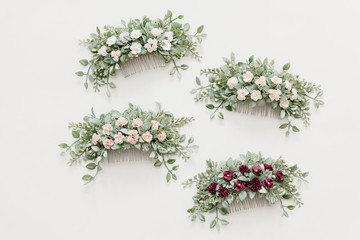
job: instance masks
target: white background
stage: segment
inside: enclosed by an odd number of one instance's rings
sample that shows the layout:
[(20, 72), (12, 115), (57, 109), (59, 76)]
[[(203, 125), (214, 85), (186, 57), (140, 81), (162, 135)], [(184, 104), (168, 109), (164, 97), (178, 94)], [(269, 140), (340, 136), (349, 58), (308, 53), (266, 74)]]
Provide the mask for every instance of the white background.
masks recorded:
[[(0, 9), (1, 39), (0, 64), (1, 68), (0, 121), (1, 130), (0, 217), (0, 239), (53, 239), (208, 239), (251, 238), (260, 237), (268, 239), (356, 239), (359, 222), (359, 172), (360, 164), (358, 152), (360, 131), (358, 98), (360, 85), (360, 36), (359, 32), (360, 6), (359, 1), (217, 1), (213, 4), (208, 1), (16, 1), (2, 2)], [(67, 158), (60, 157), (58, 143), (72, 141), (71, 133), (67, 128), (68, 121), (81, 121), (93, 105), (97, 114), (114, 109), (124, 110), (129, 102), (140, 105), (144, 109), (155, 109), (155, 101), (161, 102), (164, 108), (179, 116), (195, 116), (197, 121), (182, 130), (194, 136), (200, 148), (188, 163), (181, 162), (177, 182), (165, 183), (165, 169), (152, 167), (152, 162), (106, 164), (94, 183), (83, 187), (81, 177), (86, 171), (83, 166), (66, 166)], [(286, 138), (278, 127), (282, 121), (226, 112), (224, 120), (209, 120), (210, 111), (201, 104), (195, 104), (189, 92), (195, 85), (194, 79), (201, 68), (222, 66), (222, 57), (228, 57), (232, 50), (240, 61), (251, 56), (275, 58), (279, 69), (290, 60), (292, 73), (300, 74), (304, 79), (322, 84), (326, 106), (316, 111), (312, 111), (312, 125), (306, 129), (299, 121), (301, 132)], [(77, 60), (90, 57), (88, 50), (78, 44), (78, 40), (85, 38), (99, 25), (119, 25), (121, 19), (137, 18), (147, 14), (150, 18), (162, 17), (170, 8), (175, 15), (184, 14), (183, 22), (190, 22), (193, 31), (203, 23), (208, 36), (199, 49), (204, 59), (199, 63), (189, 57), (181, 60), (192, 68), (184, 72), (181, 81), (169, 76), (170, 67), (141, 73), (126, 79), (120, 76), (112, 79), (119, 88), (112, 90), (112, 98), (107, 98), (104, 89), (99, 93), (84, 90), (83, 80), (73, 73), (84, 69)], [(305, 206), (292, 211), (288, 219), (282, 217), (279, 206), (246, 211), (226, 216), (231, 223), (219, 232), (208, 228), (212, 216), (207, 215), (207, 223), (191, 222), (186, 211), (192, 204), (192, 196), (196, 190), (183, 190), (180, 183), (205, 168), (205, 160), (209, 158), (220, 161), (247, 151), (260, 151), (266, 156), (277, 157), (281, 155), (291, 164), (298, 163), (299, 168), (310, 172), (309, 181), (301, 190)]]

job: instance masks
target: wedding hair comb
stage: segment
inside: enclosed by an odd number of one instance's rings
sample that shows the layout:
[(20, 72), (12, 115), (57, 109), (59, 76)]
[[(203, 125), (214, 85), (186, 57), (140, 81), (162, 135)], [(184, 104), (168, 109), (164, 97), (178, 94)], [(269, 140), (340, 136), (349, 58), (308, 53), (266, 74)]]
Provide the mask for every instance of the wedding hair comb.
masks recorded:
[(195, 102), (209, 100), (218, 104), (207, 104), (206, 107), (215, 111), (210, 115), (213, 119), (217, 113), (219, 118), (224, 119), (224, 114), (219, 111), (222, 107), (229, 111), (238, 111), (243, 113), (266, 116), (278, 117), (281, 119), (287, 119), (287, 122), (280, 126), (281, 129), (286, 129), (286, 135), (289, 135), (290, 131), (299, 132), (299, 128), (291, 123), (293, 118), (302, 120), (306, 127), (310, 124), (309, 102), (312, 100), (317, 108), (325, 103), (320, 98), (323, 93), (320, 86), (300, 79), (299, 76), (288, 73), (290, 66), (290, 62), (284, 65), (282, 71), (279, 72), (274, 69), (274, 60), (269, 62), (267, 58), (263, 60), (254, 60), (253, 55), (245, 62), (236, 62), (234, 53), (232, 53), (230, 59), (223, 58), (225, 64), (223, 67), (211, 69), (202, 69), (200, 74), (207, 77), (209, 83), (203, 87), (199, 77), (196, 77), (196, 82), (199, 87), (191, 90), (191, 94), (195, 94)]
[[(240, 159), (229, 159), (226, 161), (218, 163), (208, 160), (206, 171), (199, 174), (183, 183), (184, 188), (195, 184), (198, 192), (193, 196), (194, 206), (188, 210), (192, 222), (198, 218), (205, 223), (205, 217), (202, 213), (211, 212), (216, 212), (216, 218), (209, 223), (211, 228), (217, 227), (219, 230), (220, 224), (227, 225), (228, 221), (219, 217), (219, 213), (224, 215), (238, 211), (258, 207), (266, 206), (280, 202), (284, 217), (288, 217), (287, 209), (292, 210), (297, 206), (301, 208), (302, 204), (297, 188), (295, 184), (295, 180), (306, 181), (305, 179), (308, 175), (307, 171), (303, 173), (297, 169), (297, 165), (289, 167), (281, 157), (276, 160), (269, 158), (265, 158), (260, 154), (248, 153), (244, 155), (240, 155)], [(293, 201), (294, 205), (286, 205), (285, 201)]]
[(203, 33), (203, 26), (199, 26), (195, 34), (189, 34), (190, 27), (189, 23), (182, 24), (176, 21), (183, 18), (183, 14), (173, 18), (171, 11), (168, 11), (163, 20), (159, 19), (152, 20), (145, 16), (141, 20), (137, 19), (131, 20), (127, 23), (122, 20), (122, 26), (117, 27), (109, 26), (105, 26), (102, 33), (98, 27), (95, 33), (91, 33), (90, 38), (80, 42), (88, 47), (93, 55), (90, 60), (84, 59), (80, 60), (81, 65), (88, 66), (87, 72), (80, 71), (75, 74), (81, 77), (85, 75), (85, 81), (84, 86), (88, 89), (88, 80), (92, 83), (95, 91), (100, 91), (100, 87), (107, 86), (107, 95), (110, 96), (109, 88), (116, 88), (115, 84), (109, 81), (110, 75), (115, 76), (117, 71), (121, 70), (125, 78), (140, 71), (147, 70), (152, 68), (163, 67), (168, 63), (172, 62), (174, 66), (171, 71), (170, 75), (177, 73), (178, 78), (181, 78), (180, 70), (185, 70), (190, 67), (184, 64), (177, 65), (176, 60), (180, 59), (187, 55), (192, 56), (199, 61), (201, 57), (197, 51), (197, 46), (207, 34)]
[(70, 123), (69, 127), (72, 131), (72, 135), (76, 140), (70, 145), (64, 143), (58, 144), (61, 148), (65, 149), (62, 153), (70, 152), (70, 165), (83, 161), (87, 163), (86, 168), (90, 170), (96, 171), (94, 175), (86, 174), (81, 178), (88, 183), (92, 181), (102, 169), (101, 164), (107, 157), (110, 162), (119, 161), (128, 161), (154, 159), (154, 166), (159, 167), (163, 165), (167, 168), (166, 180), (177, 179), (175, 172), (179, 167), (178, 165), (170, 166), (177, 161), (169, 156), (178, 155), (185, 160), (189, 159), (189, 153), (198, 146), (193, 144), (193, 137), (189, 138), (187, 144), (183, 144), (186, 139), (186, 135), (179, 133), (179, 129), (195, 119), (191, 118), (176, 118), (169, 112), (163, 111), (158, 103), (158, 112), (150, 111), (144, 111), (139, 107), (129, 103), (129, 108), (122, 113), (116, 110), (113, 110), (106, 114), (102, 114), (97, 118), (92, 108), (91, 114), (84, 117), (84, 122), (78, 123)]

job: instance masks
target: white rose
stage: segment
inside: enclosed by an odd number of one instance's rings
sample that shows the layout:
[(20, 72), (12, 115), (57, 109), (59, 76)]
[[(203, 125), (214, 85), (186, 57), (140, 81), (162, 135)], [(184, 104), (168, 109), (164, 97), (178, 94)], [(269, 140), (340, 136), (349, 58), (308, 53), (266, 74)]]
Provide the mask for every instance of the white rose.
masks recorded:
[(259, 85), (260, 86), (265, 86), (266, 84), (266, 78), (263, 76), (261, 76), (261, 77), (255, 80), (255, 84)]
[(128, 122), (126, 118), (122, 117), (121, 117), (117, 120), (116, 120), (115, 124), (118, 126), (125, 126)]
[(290, 101), (289, 100), (285, 100), (285, 101), (280, 100), (280, 107), (284, 109), (288, 108), (289, 106)]
[(109, 46), (111, 46), (115, 44), (117, 39), (115, 36), (111, 36), (113, 37), (108, 38), (106, 44)]
[(232, 89), (238, 84), (238, 79), (235, 77), (230, 77), (232, 78), (228, 79), (227, 84), (231, 90)]
[(107, 56), (107, 50), (106, 46), (102, 46), (98, 51), (98, 54), (103, 56)]
[(147, 42), (144, 46), (147, 50), (149, 53), (157, 50), (157, 45), (158, 41), (157, 39), (153, 39), (149, 38)]
[(128, 32), (124, 32), (119, 35), (120, 40), (124, 43), (127, 43), (129, 41), (124, 37), (129, 37), (129, 33)]
[(298, 96), (297, 91), (294, 87), (292, 90), (292, 95), (290, 99), (293, 100), (297, 99)]
[(120, 55), (121, 57), (121, 51), (119, 50), (115, 51), (113, 51), (112, 50), (111, 55), (115, 62), (118, 62), (119, 60)]
[(237, 92), (237, 98), (242, 101), (243, 100), (245, 100), (247, 95), (249, 94), (248, 90), (243, 88), (244, 89), (239, 89)]
[(271, 78), (271, 81), (275, 84), (277, 85), (282, 83), (282, 79), (277, 76), (273, 76), (275, 77)]
[(290, 91), (292, 87), (291, 83), (287, 80), (285, 82), (285, 88)]
[(173, 42), (173, 32), (165, 32), (164, 35), (167, 39), (168, 40), (171, 42), (172, 40)]
[(253, 80), (254, 75), (249, 71), (248, 71), (242, 75), (244, 83), (245, 82), (251, 82), (252, 78)]
[(273, 102), (274, 100), (277, 101), (280, 99), (281, 92), (282, 94), (281, 90), (277, 89), (270, 89), (269, 92), (269, 97)]
[(253, 91), (252, 91), (251, 95), (251, 99), (255, 101), (262, 99), (262, 96), (260, 91), (259, 90), (255, 90)]
[(171, 44), (169, 40), (163, 40), (161, 43), (162, 49), (167, 51), (171, 49)]
[(153, 28), (151, 31), (152, 35), (156, 37), (157, 36), (161, 35), (163, 31), (162, 29), (158, 28)]
[(132, 37), (130, 38), (136, 39), (142, 36), (141, 31), (139, 30), (133, 30), (130, 35)]
[(146, 132), (142, 134), (142, 137), (144, 141), (149, 143), (150, 141), (151, 143), (152, 137), (152, 136), (150, 132), (148, 131), (146, 131)]
[(119, 144), (123, 143), (123, 139), (124, 137), (122, 133), (120, 132), (118, 132), (118, 133), (114, 135), (114, 139), (115, 141), (114, 142), (118, 144)]
[(136, 55), (140, 53), (141, 52), (141, 48), (142, 48), (141, 44), (137, 43), (132, 43), (130, 47), (131, 51), (131, 54)]

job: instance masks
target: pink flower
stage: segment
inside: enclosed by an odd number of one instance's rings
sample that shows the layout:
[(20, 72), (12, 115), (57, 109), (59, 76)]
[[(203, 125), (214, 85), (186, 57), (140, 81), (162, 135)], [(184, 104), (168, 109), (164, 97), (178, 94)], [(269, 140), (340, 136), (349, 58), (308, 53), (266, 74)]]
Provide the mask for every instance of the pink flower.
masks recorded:
[(132, 144), (136, 144), (138, 142), (139, 136), (138, 131), (136, 130), (129, 130), (128, 135), (129, 133), (128, 138), (128, 142)]
[(103, 134), (110, 135), (110, 133), (113, 129), (112, 125), (110, 124), (106, 124), (102, 127), (103, 129)]
[(155, 130), (157, 130), (160, 125), (160, 123), (159, 122), (155, 120), (151, 120), (152, 125), (152, 129)]
[(161, 142), (163, 142), (166, 138), (166, 133), (163, 131), (157, 135), (158, 140)]
[(142, 126), (143, 124), (142, 120), (139, 118), (137, 118), (133, 120), (132, 126), (136, 128)]
[(104, 139), (103, 142), (103, 144), (106, 149), (110, 149), (111, 147), (114, 143), (115, 142), (111, 139)]
[(115, 124), (118, 126), (124, 126), (128, 123), (127, 119), (123, 118), (125, 117), (121, 117), (117, 120), (116, 120)]
[(151, 143), (152, 137), (152, 136), (148, 130), (147, 132), (146, 132), (142, 134), (142, 137), (144, 141), (149, 143), (150, 141)]
[(98, 141), (99, 141), (101, 136), (97, 134), (94, 133), (92, 137), (92, 141), (94, 145), (97, 145)]
[(120, 132), (118, 132), (115, 136), (114, 134), (115, 143), (119, 144), (123, 143), (123, 140), (122, 140), (124, 137), (122, 133)]

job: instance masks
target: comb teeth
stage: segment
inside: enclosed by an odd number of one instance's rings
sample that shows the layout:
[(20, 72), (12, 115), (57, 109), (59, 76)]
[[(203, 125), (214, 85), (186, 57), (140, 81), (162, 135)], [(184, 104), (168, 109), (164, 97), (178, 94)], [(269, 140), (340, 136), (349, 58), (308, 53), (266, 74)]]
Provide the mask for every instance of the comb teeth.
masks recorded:
[(121, 72), (122, 70), (123, 75), (125, 78), (138, 72), (143, 72), (141, 71), (153, 69), (161, 67), (165, 67), (165, 63), (163, 58), (157, 54), (146, 54), (144, 55), (140, 55), (131, 59), (123, 64), (120, 64)]
[(256, 115), (266, 117), (270, 117), (280, 119), (279, 108), (273, 109), (271, 104), (267, 103), (263, 106), (260, 106), (250, 107), (250, 102), (252, 101), (247, 101), (243, 104), (238, 104), (237, 112), (243, 113), (246, 114)]
[(270, 206), (269, 202), (267, 201), (265, 197), (263, 197), (261, 198), (256, 195), (253, 199), (251, 199), (248, 197), (242, 201), (236, 202), (236, 201), (229, 205), (228, 209), (230, 213), (236, 212), (244, 210), (252, 209), (257, 207), (261, 207)]
[(132, 148), (130, 149), (119, 151), (108, 151), (108, 162), (110, 163), (136, 161), (145, 161), (150, 159), (149, 154), (148, 152), (144, 152), (141, 150), (140, 150)]

